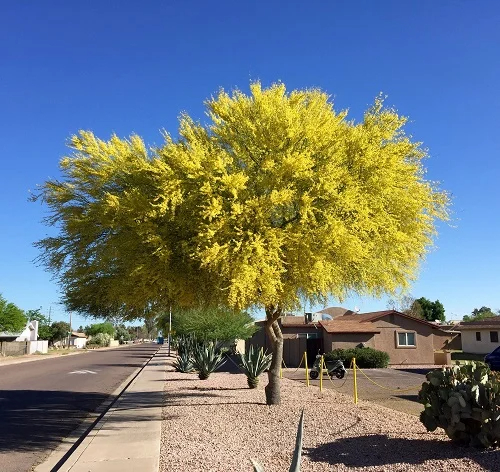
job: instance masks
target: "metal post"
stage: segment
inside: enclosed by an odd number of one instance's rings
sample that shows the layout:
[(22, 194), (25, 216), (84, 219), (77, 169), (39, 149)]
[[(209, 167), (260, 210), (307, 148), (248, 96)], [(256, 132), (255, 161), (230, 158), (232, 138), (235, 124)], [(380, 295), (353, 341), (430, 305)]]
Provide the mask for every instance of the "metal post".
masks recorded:
[(321, 356), (320, 363), (320, 392), (322, 392), (323, 382), (323, 365), (324, 359), (323, 361), (323, 356)]
[(356, 404), (358, 403), (357, 388), (357, 379), (356, 364), (356, 360), (357, 359), (353, 358), (353, 376), (354, 382), (353, 380), (354, 390), (354, 403)]
[(168, 355), (170, 358), (171, 352), (171, 320), (172, 314), (171, 305), (169, 308), (169, 322), (168, 341)]
[(308, 351), (304, 352), (305, 365), (306, 377), (306, 384), (308, 388), (309, 386), (309, 378), (308, 367), (307, 356), (307, 352)]

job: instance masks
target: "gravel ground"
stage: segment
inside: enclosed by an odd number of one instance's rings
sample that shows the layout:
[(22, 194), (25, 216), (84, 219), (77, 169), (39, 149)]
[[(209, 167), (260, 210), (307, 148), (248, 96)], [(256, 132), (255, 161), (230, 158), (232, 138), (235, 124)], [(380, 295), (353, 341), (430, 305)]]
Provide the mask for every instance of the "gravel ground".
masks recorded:
[(178, 373), (167, 367), (163, 416), (160, 467), (160, 472), (218, 472), (253, 471), (250, 458), (257, 460), (267, 472), (283, 472), (289, 470), (300, 412), (305, 409), (302, 472), (317, 471), (377, 471), (381, 472), (400, 471), (500, 471), (500, 451), (482, 451), (453, 445), (441, 432), (428, 433), (417, 417), (365, 401), (354, 405), (350, 396), (331, 390), (323, 390), (322, 394), (317, 387), (307, 387), (302, 383), (282, 378), (282, 405), (269, 407), (265, 405), (264, 386), (267, 382), (267, 376), (263, 376), (257, 389), (249, 390), (244, 374), (213, 373), (208, 380), (200, 381), (195, 374)]

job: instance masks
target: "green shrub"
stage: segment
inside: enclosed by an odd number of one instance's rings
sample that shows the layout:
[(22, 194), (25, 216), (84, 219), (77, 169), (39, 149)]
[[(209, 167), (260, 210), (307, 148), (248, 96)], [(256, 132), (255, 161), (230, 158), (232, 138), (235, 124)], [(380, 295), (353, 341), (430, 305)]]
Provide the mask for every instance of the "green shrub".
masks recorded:
[(428, 431), (433, 431), (438, 427), (443, 428), (450, 439), (461, 444), (479, 447), (497, 447), (500, 443), (500, 376), (483, 364), (473, 362), (469, 364), (455, 366), (431, 371), (426, 375), (427, 381), (423, 383), (418, 396), (420, 402), (424, 404), (425, 410), (420, 414), (420, 419)]
[(387, 368), (389, 361), (389, 354), (386, 352), (367, 347), (362, 348), (340, 349), (335, 349), (324, 355), (326, 361), (331, 361), (339, 359), (343, 360), (346, 367), (349, 367), (353, 358), (356, 358), (356, 365), (361, 368)]
[(240, 361), (239, 364), (241, 368), (247, 377), (247, 383), (250, 388), (257, 388), (259, 377), (265, 370), (269, 369), (272, 359), (272, 354), (267, 354), (262, 348), (254, 350), (253, 345), (250, 345), (248, 352), (244, 354), (239, 354)]
[(101, 347), (109, 347), (111, 342), (112, 338), (109, 334), (103, 333), (99, 333), (94, 336), (91, 339), (87, 344), (100, 346)]
[(199, 378), (202, 380), (208, 379), (209, 375), (225, 363), (224, 355), (217, 347), (217, 342), (208, 341), (196, 346), (193, 352), (193, 367), (198, 373)]

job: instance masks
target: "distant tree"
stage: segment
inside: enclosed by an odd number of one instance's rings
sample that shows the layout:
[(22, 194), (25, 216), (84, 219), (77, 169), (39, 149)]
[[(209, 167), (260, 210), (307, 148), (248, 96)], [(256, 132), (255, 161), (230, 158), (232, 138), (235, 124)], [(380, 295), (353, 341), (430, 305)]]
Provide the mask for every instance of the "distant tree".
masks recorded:
[(22, 331), (25, 327), (27, 323), (27, 319), (23, 311), (19, 308), (13, 303), (9, 303), (0, 293), (0, 332), (16, 333)]
[(404, 295), (397, 299), (389, 299), (387, 305), (389, 309), (392, 309), (411, 316), (416, 318), (423, 319), (424, 317), (422, 308), (416, 299), (410, 294)]
[(124, 341), (128, 341), (132, 338), (131, 337), (129, 330), (123, 325), (117, 325), (116, 328), (115, 335), (114, 339), (119, 341), (121, 345)]
[(115, 329), (112, 323), (110, 322), (104, 322), (102, 323), (98, 323), (90, 325), (85, 328), (85, 334), (88, 336), (94, 336), (98, 334), (99, 333), (107, 334), (111, 336), (112, 337), (114, 337), (115, 333)]
[(69, 323), (63, 321), (59, 321), (52, 323), (51, 328), (51, 337), (49, 340), (52, 344), (58, 341), (66, 340), (69, 337), (70, 327)]
[(81, 325), (80, 325), (77, 331), (77, 332), (84, 333), (84, 327)]
[[(199, 308), (181, 309), (174, 309), (172, 316), (172, 326), (175, 331), (176, 335), (181, 335), (194, 334), (198, 338), (210, 340), (233, 341), (236, 339), (246, 339), (252, 336), (256, 330), (254, 320), (248, 313), (241, 311), (228, 308), (215, 308), (197, 307)], [(161, 317), (160, 323), (166, 333), (168, 331), (168, 316)]]
[(467, 315), (463, 316), (463, 320), (466, 321), (477, 321), (492, 317), (499, 316), (500, 315), (500, 311), (496, 313), (492, 311), (489, 307), (484, 306), (478, 309), (476, 308), (472, 311), (471, 315)]
[(445, 311), (444, 307), (441, 302), (437, 300), (433, 302), (423, 296), (415, 301), (420, 305), (423, 314), (423, 318), (428, 321), (438, 321), (445, 322)]
[(150, 314), (150, 315), (145, 317), (144, 320), (144, 327), (147, 334), (147, 338), (152, 340), (155, 335), (155, 332), (157, 328), (157, 321), (156, 317)]
[(50, 340), (52, 337), (52, 330), (49, 318), (41, 313), (40, 309), (35, 309), (33, 310), (29, 310), (25, 313), (30, 321), (34, 320), (38, 320), (38, 339), (43, 340)]

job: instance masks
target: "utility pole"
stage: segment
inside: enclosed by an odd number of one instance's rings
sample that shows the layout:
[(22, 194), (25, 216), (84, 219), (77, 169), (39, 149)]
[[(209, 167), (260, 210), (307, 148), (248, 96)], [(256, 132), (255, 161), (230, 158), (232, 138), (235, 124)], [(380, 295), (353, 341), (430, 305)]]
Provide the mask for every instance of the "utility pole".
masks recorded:
[(72, 313), (70, 310), (69, 315), (70, 317), (69, 322), (69, 326), (70, 326), (68, 334), (68, 349), (70, 349), (70, 341), (72, 330)]

